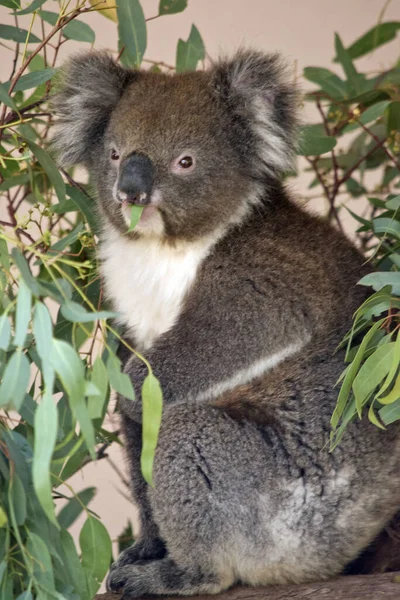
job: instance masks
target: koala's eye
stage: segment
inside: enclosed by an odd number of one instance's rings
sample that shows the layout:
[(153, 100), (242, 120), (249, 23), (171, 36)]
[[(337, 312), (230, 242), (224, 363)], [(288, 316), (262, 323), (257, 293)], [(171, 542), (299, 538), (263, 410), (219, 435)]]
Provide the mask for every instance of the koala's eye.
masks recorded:
[(179, 157), (174, 160), (171, 165), (171, 170), (174, 174), (181, 175), (188, 173), (189, 174), (194, 170), (195, 166), (195, 160), (194, 156), (187, 154), (182, 153)]
[(113, 149), (111, 151), (111, 159), (114, 160), (119, 160), (120, 156), (117, 150)]
[(193, 158), (190, 156), (186, 156), (181, 159), (180, 158), (178, 165), (179, 163), (180, 167), (185, 169), (190, 168), (193, 164)]

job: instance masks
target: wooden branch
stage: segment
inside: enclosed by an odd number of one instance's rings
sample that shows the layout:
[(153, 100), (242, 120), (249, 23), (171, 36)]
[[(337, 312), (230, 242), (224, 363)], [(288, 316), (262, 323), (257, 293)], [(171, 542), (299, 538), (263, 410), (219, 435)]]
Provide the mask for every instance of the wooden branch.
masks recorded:
[[(219, 596), (195, 596), (195, 600), (209, 600), (216, 597), (220, 600), (378, 600), (400, 600), (400, 572), (393, 573), (352, 576), (344, 576), (328, 581), (310, 584), (273, 586), (261, 588), (236, 587)], [(93, 600), (120, 600), (121, 596), (114, 594), (107, 593), (98, 595)], [(176, 596), (168, 598), (168, 600), (176, 600)], [(161, 599), (167, 600), (166, 596)]]

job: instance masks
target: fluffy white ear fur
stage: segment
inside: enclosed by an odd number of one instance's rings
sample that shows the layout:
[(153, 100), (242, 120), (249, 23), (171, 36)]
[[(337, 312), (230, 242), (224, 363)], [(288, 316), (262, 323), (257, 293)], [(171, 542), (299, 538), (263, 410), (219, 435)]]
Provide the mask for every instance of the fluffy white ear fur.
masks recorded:
[(56, 116), (56, 127), (52, 142), (58, 157), (58, 163), (64, 167), (80, 164), (87, 165), (90, 160), (91, 151), (100, 140), (104, 133), (112, 111), (119, 100), (127, 84), (135, 78), (136, 74), (117, 65), (111, 56), (102, 52), (85, 52), (72, 57), (64, 66), (60, 74), (56, 88), (58, 88), (52, 99), (52, 107)]
[(241, 50), (231, 59), (224, 59), (214, 67), (214, 86), (221, 99), (227, 102), (230, 110), (236, 113), (238, 117), (249, 129), (254, 147), (251, 151), (252, 157), (258, 161), (260, 171), (273, 176), (278, 176), (292, 168), (295, 152), (297, 121), (297, 92), (294, 82), (290, 80), (287, 66), (279, 54), (264, 54), (249, 50)]

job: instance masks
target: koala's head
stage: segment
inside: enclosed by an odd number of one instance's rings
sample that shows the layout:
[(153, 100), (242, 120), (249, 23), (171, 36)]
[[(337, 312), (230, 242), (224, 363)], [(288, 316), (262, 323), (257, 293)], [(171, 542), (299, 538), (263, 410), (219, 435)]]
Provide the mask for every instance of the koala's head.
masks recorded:
[(133, 235), (149, 235), (172, 239), (193, 239), (213, 233), (241, 221), (253, 205), (257, 204), (268, 183), (280, 178), (283, 172), (291, 168), (294, 150), (296, 121), (295, 116), (296, 92), (292, 83), (288, 83), (279, 57), (245, 50), (229, 60), (220, 61), (205, 72), (192, 72), (173, 75), (129, 70), (117, 65), (106, 53), (91, 53), (79, 55), (64, 66), (61, 87), (53, 101), (58, 123), (54, 142), (62, 167), (81, 164), (87, 167), (96, 186), (103, 215), (122, 233), (126, 233), (132, 203), (145, 207)]

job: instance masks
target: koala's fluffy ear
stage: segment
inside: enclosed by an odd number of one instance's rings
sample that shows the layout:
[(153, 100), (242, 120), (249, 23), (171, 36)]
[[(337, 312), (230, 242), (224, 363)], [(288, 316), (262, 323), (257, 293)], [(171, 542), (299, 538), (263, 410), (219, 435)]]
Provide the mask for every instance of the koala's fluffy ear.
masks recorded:
[(278, 54), (264, 54), (249, 50), (241, 50), (231, 59), (221, 61), (213, 67), (212, 84), (219, 99), (233, 116), (231, 135), (235, 144), (251, 164), (259, 172), (278, 177), (282, 172), (292, 169), (296, 140), (296, 131), (297, 127), (296, 110), (298, 93), (294, 82), (289, 79), (286, 65)]
[(57, 85), (58, 89), (52, 99), (52, 105), (56, 118), (56, 129), (53, 138), (53, 145), (58, 156), (58, 163), (64, 167), (79, 164), (87, 165), (91, 160), (92, 153), (105, 131), (112, 111), (121, 97), (126, 86), (136, 76), (134, 72), (125, 69), (117, 65), (110, 55), (104, 53), (90, 52), (83, 54), (79, 54), (68, 61), (61, 71)]

